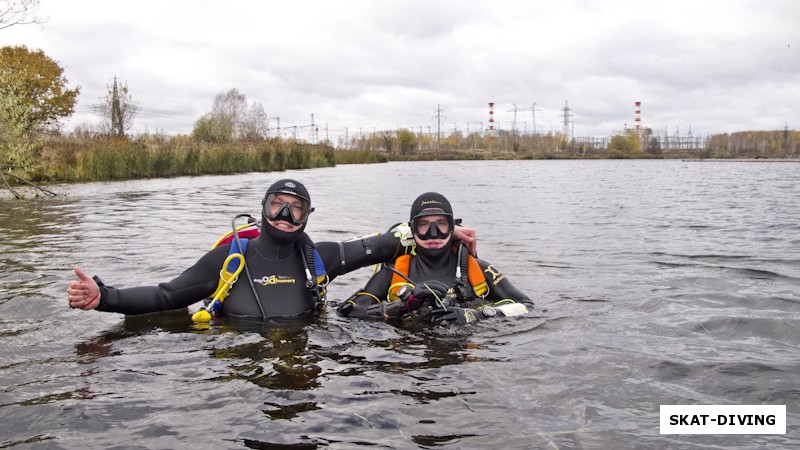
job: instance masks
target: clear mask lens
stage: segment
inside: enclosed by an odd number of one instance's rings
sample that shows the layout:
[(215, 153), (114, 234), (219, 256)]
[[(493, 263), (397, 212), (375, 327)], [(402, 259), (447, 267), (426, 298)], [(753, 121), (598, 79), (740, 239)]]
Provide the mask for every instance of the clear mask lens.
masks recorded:
[(314, 209), (309, 207), (308, 202), (300, 198), (294, 196), (284, 195), (278, 198), (279, 194), (271, 193), (267, 197), (264, 207), (266, 217), (271, 220), (276, 220), (285, 221), (295, 225), (301, 225), (307, 221), (308, 216)]
[(441, 239), (446, 239), (452, 232), (454, 227), (452, 215), (439, 213), (434, 215), (419, 215), (414, 218), (412, 222), (413, 233), (422, 240)]

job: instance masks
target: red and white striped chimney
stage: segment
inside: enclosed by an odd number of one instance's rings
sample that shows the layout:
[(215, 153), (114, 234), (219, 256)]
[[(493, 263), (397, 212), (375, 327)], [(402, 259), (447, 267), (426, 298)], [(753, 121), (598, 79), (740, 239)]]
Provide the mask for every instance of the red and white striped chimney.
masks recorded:
[(489, 131), (492, 132), (494, 131), (494, 105), (493, 101), (488, 103), (489, 107), (489, 119), (488, 117), (489, 125)]

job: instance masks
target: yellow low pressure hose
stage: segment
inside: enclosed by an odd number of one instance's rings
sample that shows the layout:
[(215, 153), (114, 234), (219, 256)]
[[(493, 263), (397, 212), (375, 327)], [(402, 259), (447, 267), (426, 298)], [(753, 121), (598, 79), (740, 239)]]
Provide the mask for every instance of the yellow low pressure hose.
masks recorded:
[[(197, 323), (206, 323), (210, 321), (212, 317), (212, 313), (216, 312), (220, 308), (222, 303), (227, 296), (231, 287), (237, 280), (239, 275), (243, 269), (245, 264), (245, 260), (243, 255), (239, 253), (233, 253), (228, 256), (223, 264), (223, 268), (220, 272), (220, 281), (218, 287), (209, 304), (192, 315), (192, 320)], [(237, 268), (234, 272), (228, 272), (229, 263), (235, 259), (239, 259), (239, 264)]]

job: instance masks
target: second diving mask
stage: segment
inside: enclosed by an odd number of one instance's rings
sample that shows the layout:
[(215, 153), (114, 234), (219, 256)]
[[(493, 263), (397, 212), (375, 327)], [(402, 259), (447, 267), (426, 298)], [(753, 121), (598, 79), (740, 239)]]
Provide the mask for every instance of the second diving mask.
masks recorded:
[[(442, 240), (446, 239), (454, 231), (454, 221), (452, 215), (440, 210), (425, 210), (412, 219), (412, 230), (415, 236), (423, 240), (441, 239)], [(423, 218), (433, 216), (442, 216), (446, 219), (446, 224), (438, 220), (422, 220)]]

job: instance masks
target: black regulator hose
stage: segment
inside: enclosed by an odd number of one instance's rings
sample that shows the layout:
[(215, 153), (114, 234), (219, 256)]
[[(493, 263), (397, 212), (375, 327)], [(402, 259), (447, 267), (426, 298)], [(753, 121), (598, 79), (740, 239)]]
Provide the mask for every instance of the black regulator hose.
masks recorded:
[[(266, 319), (266, 315), (255, 287), (253, 283), (253, 280), (248, 268), (247, 264), (244, 264), (245, 268), (246, 275), (257, 305), (261, 315), (261, 319), (264, 320)], [(255, 220), (251, 215), (247, 214), (240, 214), (235, 216), (232, 222), (233, 234), (240, 251), (242, 251), (241, 241), (237, 231), (236, 222), (240, 217), (248, 217), (248, 222), (255, 221)]]

